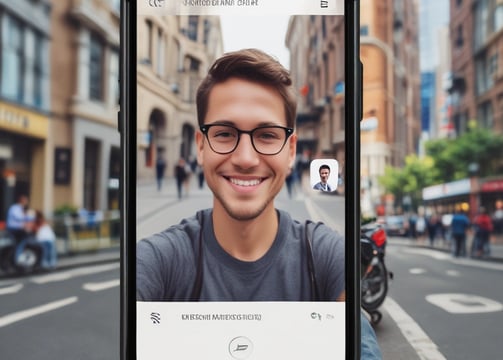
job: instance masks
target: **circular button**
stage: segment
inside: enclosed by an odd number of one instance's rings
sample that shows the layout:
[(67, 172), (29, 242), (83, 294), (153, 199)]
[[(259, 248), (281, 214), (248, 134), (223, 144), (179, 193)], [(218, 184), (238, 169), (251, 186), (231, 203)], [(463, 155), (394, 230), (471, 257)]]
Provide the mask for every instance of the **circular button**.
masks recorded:
[(253, 350), (253, 344), (249, 338), (243, 336), (239, 336), (231, 340), (229, 344), (229, 352), (231, 356), (235, 359), (241, 360), (246, 359), (252, 354)]

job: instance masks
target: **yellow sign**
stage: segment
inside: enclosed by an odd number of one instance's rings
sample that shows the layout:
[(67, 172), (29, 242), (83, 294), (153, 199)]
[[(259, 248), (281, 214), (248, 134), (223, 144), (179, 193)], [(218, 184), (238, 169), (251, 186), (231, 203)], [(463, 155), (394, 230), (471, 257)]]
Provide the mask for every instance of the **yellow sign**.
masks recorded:
[(34, 111), (25, 109), (18, 106), (3, 102), (0, 102), (0, 129), (5, 129), (9, 131), (32, 137), (41, 138), (47, 138), (49, 130), (49, 119), (48, 117)]

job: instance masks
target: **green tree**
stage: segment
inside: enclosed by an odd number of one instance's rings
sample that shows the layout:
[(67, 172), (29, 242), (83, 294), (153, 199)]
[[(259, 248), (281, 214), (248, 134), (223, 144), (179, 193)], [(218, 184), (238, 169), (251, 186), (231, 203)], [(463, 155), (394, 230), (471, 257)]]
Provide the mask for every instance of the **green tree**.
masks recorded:
[(389, 166), (385, 168), (385, 175), (379, 179), (379, 183), (385, 188), (386, 192), (394, 194), (396, 205), (401, 205), (405, 196), (410, 196), (412, 209), (416, 209), (422, 203), (422, 189), (435, 183), (438, 178), (437, 170), (433, 158), (428, 156), (420, 158), (416, 155), (410, 155), (405, 158), (405, 163), (403, 168), (397, 168)]
[(425, 145), (426, 152), (434, 159), (436, 169), (439, 176), (436, 182), (441, 183), (457, 180), (469, 177), (469, 165), (476, 162), (479, 166), (479, 176), (486, 177), (498, 173), (502, 169), (503, 149), (503, 136), (496, 134), (489, 130), (472, 125), (469, 131), (454, 139), (441, 139), (429, 141)]

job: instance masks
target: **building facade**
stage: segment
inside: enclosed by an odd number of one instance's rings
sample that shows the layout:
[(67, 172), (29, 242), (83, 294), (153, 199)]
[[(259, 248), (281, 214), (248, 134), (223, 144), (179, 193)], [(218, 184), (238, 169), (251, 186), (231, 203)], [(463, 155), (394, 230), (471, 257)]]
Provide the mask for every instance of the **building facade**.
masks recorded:
[(375, 205), (382, 202), (383, 189), (379, 187), (378, 178), (384, 174), (385, 167), (389, 165), (397, 167), (403, 165), (405, 156), (409, 154), (417, 153), (421, 128), (420, 117), (420, 85), (417, 5), (416, 1), (381, 0), (377, 1), (363, 0), (361, 4), (360, 29), (360, 53), (364, 68), (363, 79), (363, 119), (361, 125), (361, 150), (362, 200), (370, 214)]
[(137, 89), (138, 100), (137, 104), (138, 174), (140, 181), (150, 181), (155, 179), (155, 164), (158, 157), (163, 156), (167, 164), (166, 175), (172, 177), (174, 166), (180, 157), (190, 161), (196, 158), (195, 134), (198, 129), (195, 102), (195, 93), (200, 82), (215, 59), (223, 53), (222, 37), (219, 16), (164, 16), (160, 17), (145, 15), (139, 17), (137, 25), (138, 30)]
[(119, 197), (118, 190), (120, 170), (120, 138), (117, 127), (119, 63), (120, 2), (113, 0), (60, 0), (52, 2), (51, 25), (52, 42), (51, 47), (51, 81), (52, 87), (51, 112), (51, 144), (48, 156), (51, 162), (46, 168), (47, 176), (51, 178), (52, 196), (52, 204), (47, 204), (54, 209), (67, 205), (90, 211), (117, 209)]
[(31, 1), (27, 0), (12, 1), (0, 0), (0, 7), (0, 144), (0, 222), (5, 221), (8, 207), (22, 194), (29, 195), (33, 208), (42, 209), (50, 200), (51, 178), (45, 170), (50, 162), (50, 120), (51, 90), (50, 77), (52, 72), (50, 64), (50, 44), (52, 33), (50, 22), (51, 6), (48, 0)]
[(344, 172), (345, 146), (344, 63), (344, 22), (342, 16), (291, 16), (285, 41), (287, 47), (290, 51), (290, 71), (298, 96), (297, 119), (296, 129), (298, 138), (297, 152), (311, 158), (332, 158), (338, 160), (340, 173)]

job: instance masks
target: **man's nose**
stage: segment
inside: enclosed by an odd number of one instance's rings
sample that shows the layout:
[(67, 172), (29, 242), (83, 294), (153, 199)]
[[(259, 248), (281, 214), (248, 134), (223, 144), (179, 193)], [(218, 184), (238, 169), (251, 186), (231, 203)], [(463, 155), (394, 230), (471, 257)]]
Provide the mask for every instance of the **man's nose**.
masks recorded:
[(254, 148), (252, 142), (250, 134), (241, 134), (238, 145), (232, 154), (232, 162), (236, 165), (243, 168), (247, 168), (252, 167), (257, 165), (259, 161), (259, 155)]

